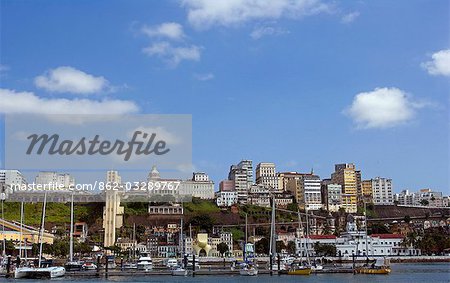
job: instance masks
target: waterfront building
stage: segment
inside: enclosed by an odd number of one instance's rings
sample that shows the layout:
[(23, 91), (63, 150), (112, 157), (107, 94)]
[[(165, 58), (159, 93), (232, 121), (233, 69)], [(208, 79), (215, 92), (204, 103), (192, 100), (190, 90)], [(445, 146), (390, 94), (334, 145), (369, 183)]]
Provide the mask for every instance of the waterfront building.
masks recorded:
[(377, 178), (370, 180), (372, 181), (373, 203), (377, 205), (393, 205), (394, 199), (393, 195), (392, 180), (387, 178), (375, 177)]
[(345, 163), (343, 164), (335, 164), (335, 172), (331, 174), (331, 179), (333, 183), (338, 184), (342, 186), (342, 202), (345, 209), (347, 213), (356, 213), (357, 209), (357, 192), (359, 184), (358, 183), (358, 175), (356, 171), (354, 163)]
[(259, 184), (270, 187), (272, 192), (277, 192), (279, 191), (278, 186), (279, 185), (278, 178), (276, 171), (276, 167), (274, 163), (266, 162), (262, 162), (257, 165), (256, 170), (256, 184)]
[[(305, 257), (308, 250), (310, 256), (315, 256), (314, 246), (316, 243), (323, 244), (336, 245), (336, 256), (342, 257), (345, 259), (351, 259), (353, 254), (358, 257), (364, 257), (404, 255), (413, 256), (421, 255), (421, 251), (412, 247), (406, 247), (402, 245), (404, 236), (399, 234), (378, 234), (366, 235), (364, 227), (358, 228), (356, 224), (355, 219), (352, 215), (349, 215), (347, 219), (346, 232), (342, 233), (340, 237), (333, 235), (313, 235), (296, 239), (296, 244), (297, 254)], [(361, 221), (362, 225), (363, 226), (365, 225), (365, 221)]]

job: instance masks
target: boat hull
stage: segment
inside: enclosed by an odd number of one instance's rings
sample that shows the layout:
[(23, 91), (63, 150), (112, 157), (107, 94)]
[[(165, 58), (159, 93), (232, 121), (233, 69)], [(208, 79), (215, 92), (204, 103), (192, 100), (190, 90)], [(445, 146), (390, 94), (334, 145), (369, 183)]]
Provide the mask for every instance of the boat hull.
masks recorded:
[(245, 276), (256, 276), (258, 274), (258, 270), (256, 269), (244, 269), (240, 270), (240, 275)]
[(18, 279), (34, 279), (53, 278), (62, 277), (64, 276), (66, 271), (64, 267), (48, 267), (44, 268), (20, 268), (16, 269), (15, 274), (15, 278)]
[(171, 275), (174, 276), (187, 276), (188, 274), (188, 270), (182, 269), (175, 269), (177, 270), (172, 270)]
[(359, 269), (355, 269), (355, 273), (358, 274), (374, 274), (385, 275), (390, 274), (391, 270), (390, 268), (379, 268), (381, 269), (373, 268), (357, 268)]
[(289, 270), (287, 274), (290, 275), (310, 275), (312, 271), (310, 268), (305, 268), (303, 269)]

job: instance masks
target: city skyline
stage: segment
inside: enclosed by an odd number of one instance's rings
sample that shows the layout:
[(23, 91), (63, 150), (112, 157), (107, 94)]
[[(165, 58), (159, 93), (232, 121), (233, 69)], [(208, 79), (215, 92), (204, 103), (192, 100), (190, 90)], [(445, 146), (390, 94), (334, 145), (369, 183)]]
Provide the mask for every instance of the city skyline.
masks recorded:
[[(229, 166), (243, 159), (259, 162), (275, 162), (278, 171), (310, 172), (311, 168), (322, 178), (329, 178), (336, 163), (353, 162), (362, 172), (363, 180), (379, 176), (391, 178), (395, 192), (428, 188), (449, 193), (449, 97), (448, 85), (450, 60), (448, 18), (449, 4), (446, 0), (432, 3), (403, 1), (389, 2), (292, 1), (230, 2), (214, 9), (206, 1), (136, 2), (114, 1), (77, 5), (69, 1), (51, 1), (1, 1), (2, 29), (0, 68), (0, 113), (60, 113), (87, 114), (181, 113), (192, 114), (193, 128), (193, 171), (206, 171), (217, 184), (227, 177)], [(0, 123), (1, 134), (5, 127)], [(0, 134), (2, 148), (4, 137)]]

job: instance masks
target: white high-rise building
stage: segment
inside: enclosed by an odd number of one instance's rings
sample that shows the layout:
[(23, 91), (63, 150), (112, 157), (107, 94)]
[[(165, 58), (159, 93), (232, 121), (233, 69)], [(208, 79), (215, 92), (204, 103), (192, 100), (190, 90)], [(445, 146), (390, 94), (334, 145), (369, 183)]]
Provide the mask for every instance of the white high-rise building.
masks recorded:
[(262, 162), (257, 165), (256, 170), (256, 183), (259, 184), (270, 187), (272, 191), (278, 192), (278, 177), (276, 173), (276, 168), (274, 163), (264, 162)]
[(384, 178), (378, 177), (372, 180), (373, 199), (373, 203), (377, 205), (392, 205), (394, 201), (392, 185), (392, 180), (387, 178)]
[(21, 172), (17, 170), (0, 170), (0, 183), (2, 183), (6, 185), (7, 186), (19, 185), (19, 186), (28, 184), (25, 178)]
[(417, 200), (418, 196), (414, 193), (413, 193), (408, 190), (404, 190), (397, 194), (395, 196), (395, 200), (397, 201), (399, 205), (410, 205), (408, 206), (416, 205)]
[[(305, 209), (310, 210), (318, 210), (322, 208), (321, 191), (321, 180), (319, 176), (311, 174), (304, 174), (300, 180), (300, 194), (303, 194), (303, 200), (305, 207)], [(300, 205), (303, 204), (300, 200)], [(301, 200), (301, 196), (300, 199)]]
[(231, 165), (230, 170), (228, 177), (229, 180), (234, 180), (235, 190), (237, 193), (239, 203), (247, 203), (248, 192), (250, 188), (253, 183), (253, 169), (251, 160), (243, 160), (237, 165)]

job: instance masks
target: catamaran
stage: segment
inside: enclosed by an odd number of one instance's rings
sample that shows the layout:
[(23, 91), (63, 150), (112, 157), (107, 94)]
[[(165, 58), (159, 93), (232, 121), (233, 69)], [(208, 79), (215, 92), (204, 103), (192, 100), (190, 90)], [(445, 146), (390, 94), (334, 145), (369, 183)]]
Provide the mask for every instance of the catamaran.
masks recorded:
[(83, 266), (84, 265), (80, 262), (73, 259), (73, 238), (74, 218), (74, 196), (72, 191), (71, 200), (71, 210), (70, 219), (69, 246), (69, 260), (65, 265), (65, 269), (68, 271), (81, 271)]
[(39, 252), (38, 267), (20, 267), (16, 268), (14, 275), (16, 279), (30, 279), (49, 278), (53, 278), (60, 277), (64, 276), (66, 271), (64, 267), (58, 266), (42, 267), (42, 258), (43, 242), (45, 218), (47, 192), (44, 193), (44, 198), (42, 214), (41, 226), (39, 236), (39, 245), (40, 243)]

